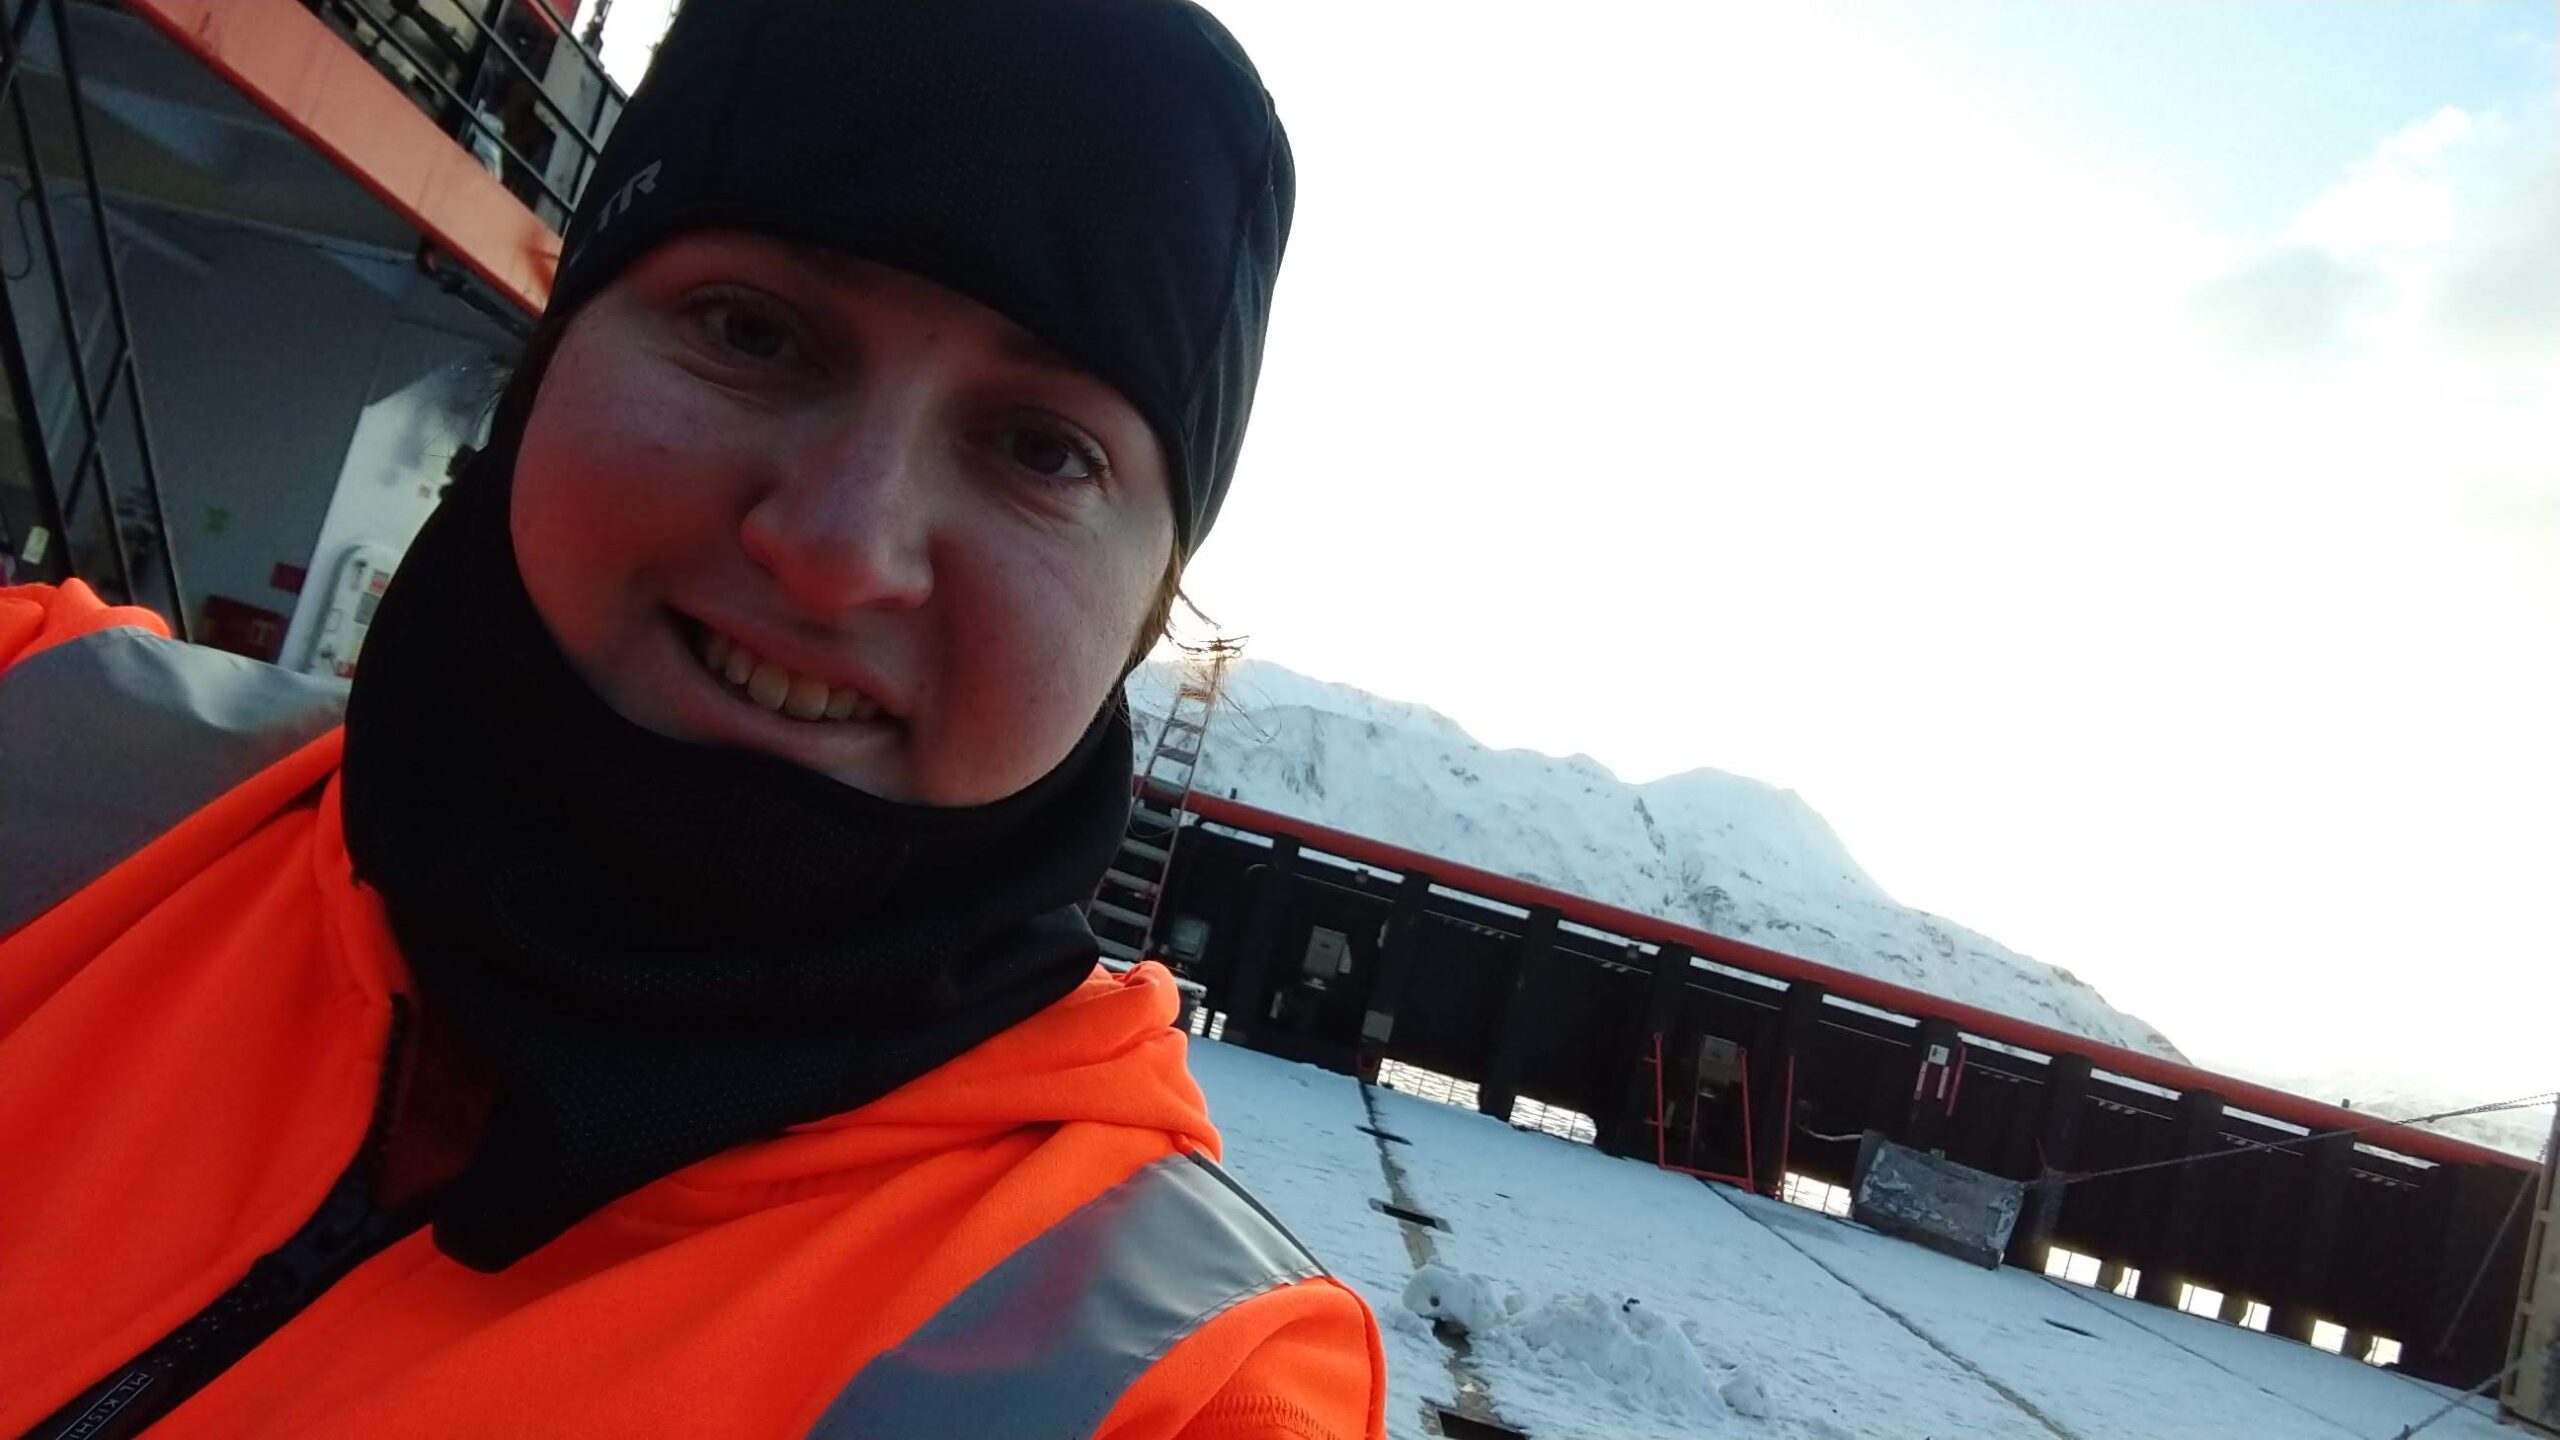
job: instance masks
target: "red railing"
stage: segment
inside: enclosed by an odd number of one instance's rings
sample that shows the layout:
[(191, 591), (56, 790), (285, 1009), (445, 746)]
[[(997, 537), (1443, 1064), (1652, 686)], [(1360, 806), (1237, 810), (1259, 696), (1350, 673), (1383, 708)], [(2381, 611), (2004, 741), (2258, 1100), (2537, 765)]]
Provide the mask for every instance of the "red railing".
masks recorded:
[(2085, 1054), (2098, 1069), (2174, 1090), (2204, 1090), (2221, 1095), (2231, 1107), (2320, 1131), (2355, 1129), (2366, 1144), (2438, 1163), (2491, 1165), (2530, 1173), (2534, 1162), (2457, 1138), (2389, 1123), (2376, 1117), (2063, 1031), (1486, 870), (1201, 792), (1191, 797), (1186, 808), (1205, 821), (1259, 834), (1295, 836), (1306, 848), (1395, 872), (1427, 874), (1436, 885), (1525, 909), (1546, 906), (1577, 924), (1642, 941), (1683, 944), (1703, 959), (1777, 980), (1817, 982), (1833, 996), (1916, 1018), (1941, 1018), (1981, 1038), (2050, 1055)]

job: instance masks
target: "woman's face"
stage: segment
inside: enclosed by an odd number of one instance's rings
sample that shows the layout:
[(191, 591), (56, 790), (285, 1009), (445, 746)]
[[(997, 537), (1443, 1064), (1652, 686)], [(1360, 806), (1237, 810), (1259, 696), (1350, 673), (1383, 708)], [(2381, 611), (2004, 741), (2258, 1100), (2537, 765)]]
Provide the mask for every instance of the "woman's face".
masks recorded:
[(1166, 463), (1152, 430), (1125, 398), (981, 304), (907, 273), (736, 232), (704, 232), (658, 247), (585, 306), (564, 332), (526, 424), (512, 496), (511, 533), (534, 606), (579, 673), (625, 718), (671, 737), (764, 750), (882, 798), (947, 807), (983, 803), (1022, 790), (1064, 758), (1111, 691), (1163, 578), (1175, 533)]

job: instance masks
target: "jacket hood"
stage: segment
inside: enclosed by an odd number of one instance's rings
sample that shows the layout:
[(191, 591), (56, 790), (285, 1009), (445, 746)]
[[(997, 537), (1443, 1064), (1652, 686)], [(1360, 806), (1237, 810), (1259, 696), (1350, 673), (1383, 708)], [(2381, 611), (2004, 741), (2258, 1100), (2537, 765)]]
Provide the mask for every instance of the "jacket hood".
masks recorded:
[(1097, 1125), (1170, 1136), (1175, 1149), (1220, 1156), (1221, 1143), (1187, 1064), (1189, 1034), (1174, 1027), (1179, 995), (1169, 971), (1150, 962), (1122, 976), (1099, 970), (1061, 1001), (869, 1104), (700, 1161), (607, 1207), (605, 1214), (690, 1227), (710, 1224), (793, 1200), (865, 1188), (939, 1155), (1009, 1144), (1030, 1145), (1066, 1126)]

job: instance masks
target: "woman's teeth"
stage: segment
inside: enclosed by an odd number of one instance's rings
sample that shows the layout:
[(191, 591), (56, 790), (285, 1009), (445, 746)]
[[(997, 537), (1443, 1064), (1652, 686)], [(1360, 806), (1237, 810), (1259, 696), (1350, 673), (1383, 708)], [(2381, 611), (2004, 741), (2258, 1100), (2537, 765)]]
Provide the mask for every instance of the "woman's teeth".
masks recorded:
[(877, 705), (852, 687), (831, 687), (826, 682), (800, 674), (758, 656), (724, 634), (715, 631), (710, 634), (701, 657), (708, 668), (746, 698), (765, 709), (801, 720), (871, 720), (879, 714)]

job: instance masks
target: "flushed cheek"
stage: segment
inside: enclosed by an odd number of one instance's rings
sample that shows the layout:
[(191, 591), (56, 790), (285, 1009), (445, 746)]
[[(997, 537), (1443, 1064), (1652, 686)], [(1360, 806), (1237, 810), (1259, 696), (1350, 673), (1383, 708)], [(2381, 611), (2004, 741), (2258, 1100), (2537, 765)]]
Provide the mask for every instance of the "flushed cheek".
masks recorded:
[(519, 468), (514, 517), (520, 563), (528, 592), (566, 655), (591, 685), (622, 713), (644, 724), (666, 728), (664, 689), (669, 685), (665, 605), (690, 554), (699, 553), (706, 522), (669, 504), (656, 469), (660, 454), (617, 447), (609, 436), (555, 433), (537, 448), (531, 435)]
[(972, 802), (998, 798), (1040, 780), (1072, 750), (1110, 690), (1118, 655), (1093, 643), (1114, 622), (1104, 607), (1054, 594), (1028, 596), (997, 611), (981, 611), (977, 624), (958, 614), (941, 632), (948, 642), (941, 710), (945, 723), (926, 760), (937, 790), (949, 795), (970, 792)]
[(527, 477), (520, 465), (519, 490), (531, 479), (545, 528), (561, 533), (556, 543), (601, 567), (662, 569), (712, 545), (723, 531), (722, 481), (735, 467), (734, 460), (677, 436), (624, 427), (566, 427), (545, 436), (537, 453), (530, 435), (524, 464), (541, 466), (539, 477)]

